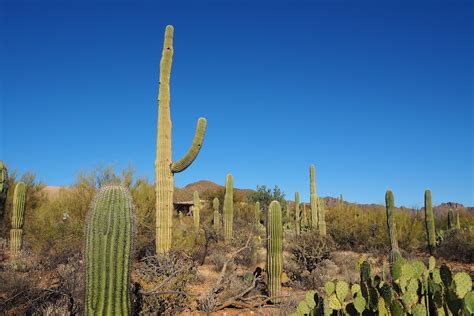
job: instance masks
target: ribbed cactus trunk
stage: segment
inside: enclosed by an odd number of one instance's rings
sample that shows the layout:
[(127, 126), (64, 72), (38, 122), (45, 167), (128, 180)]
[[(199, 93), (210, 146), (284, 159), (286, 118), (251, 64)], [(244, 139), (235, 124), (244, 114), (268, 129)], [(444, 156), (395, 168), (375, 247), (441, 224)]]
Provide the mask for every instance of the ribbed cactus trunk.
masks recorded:
[(200, 226), (200, 218), (201, 204), (199, 195), (198, 191), (195, 191), (193, 195), (193, 212), (194, 228), (198, 230)]
[(26, 197), (26, 185), (22, 182), (18, 182), (15, 187), (14, 191), (13, 202), (13, 206), (11, 222), (10, 239), (10, 252), (12, 257), (14, 258), (18, 256), (21, 250), (22, 242), (24, 216)]
[[(281, 292), (281, 278), (283, 262), (283, 250), (282, 246), (283, 242), (283, 237), (282, 214), (280, 204), (276, 201), (272, 201), (268, 209), (267, 232), (267, 258), (268, 288), (268, 292), (270, 297), (280, 296)], [(281, 300), (276, 298), (272, 300), (275, 304)]]
[(456, 213), (456, 223), (455, 225), (456, 229), (461, 229), (460, 220), (459, 210), (457, 210)]
[(216, 196), (213, 200), (213, 226), (216, 231), (220, 229), (220, 223), (219, 204), (219, 200)]
[(131, 309), (129, 293), (130, 281), (130, 268), (132, 256), (134, 225), (133, 203), (129, 192), (122, 186), (103, 186), (94, 199), (93, 205), (86, 224), (85, 267), (85, 284), (86, 292), (85, 315), (131, 315)]
[(7, 196), (8, 188), (8, 171), (6, 167), (3, 162), (3, 161), (0, 160), (0, 220), (2, 220), (4, 212), (5, 212), (5, 204)]
[(431, 190), (426, 190), (425, 192), (424, 199), (425, 221), (429, 249), (432, 254), (433, 252), (436, 247), (436, 234), (434, 218), (432, 206)]
[(455, 229), (455, 220), (454, 213), (452, 209), (449, 209), (448, 212), (448, 229), (450, 230)]
[(394, 215), (394, 196), (392, 191), (388, 190), (386, 193), (385, 198), (386, 208), (387, 224), (389, 235), (391, 249), (389, 255), (389, 261), (392, 266), (397, 261), (401, 258), (401, 255), (399, 249), (397, 236), (396, 225)]
[(300, 212), (299, 205), (300, 201), (299, 192), (295, 192), (295, 231), (297, 235), (299, 235), (301, 231), (301, 225)]
[(301, 222), (301, 226), (306, 227), (308, 226), (308, 217), (306, 205), (304, 202), (302, 206)]
[(316, 189), (315, 172), (315, 168), (313, 164), (310, 167), (310, 198), (311, 216), (311, 220), (310, 224), (313, 230), (318, 228), (318, 217), (319, 219), (318, 211), (317, 198)]
[(184, 157), (176, 162), (172, 163), (172, 146), (171, 133), (172, 126), (170, 112), (170, 79), (174, 49), (173, 48), (173, 26), (166, 26), (162, 56), (160, 64), (160, 74), (158, 104), (158, 126), (155, 168), (156, 212), (156, 252), (162, 254), (166, 253), (171, 247), (173, 204), (174, 182), (174, 173), (182, 172), (192, 163), (198, 154), (202, 145), (206, 128), (206, 120), (203, 118), (199, 118), (192, 145)]
[(256, 202), (255, 205), (255, 215), (254, 213), (255, 219), (255, 228), (258, 229), (260, 225), (260, 219), (261, 213), (260, 202)]
[(318, 214), (319, 216), (318, 220), (319, 234), (322, 236), (326, 236), (326, 229), (325, 212), (324, 201), (322, 198), (318, 198)]
[(228, 243), (231, 241), (233, 233), (233, 178), (231, 174), (227, 174), (226, 178), (225, 193), (223, 210), (224, 230), (224, 234), (225, 242)]

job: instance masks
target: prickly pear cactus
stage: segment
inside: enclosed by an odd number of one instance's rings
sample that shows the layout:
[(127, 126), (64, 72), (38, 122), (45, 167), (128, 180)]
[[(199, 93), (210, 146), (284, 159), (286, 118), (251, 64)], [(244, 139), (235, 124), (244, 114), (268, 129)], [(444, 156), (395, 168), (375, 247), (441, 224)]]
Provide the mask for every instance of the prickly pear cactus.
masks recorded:
[(228, 174), (226, 178), (225, 194), (223, 210), (224, 230), (224, 237), (227, 244), (231, 241), (233, 233), (233, 178), (231, 174)]
[(25, 209), (26, 195), (26, 185), (22, 182), (18, 182), (15, 187), (14, 191), (13, 202), (13, 206), (11, 222), (10, 239), (10, 252), (12, 257), (17, 257), (21, 251), (23, 230), (24, 213)]
[(132, 255), (132, 248), (134, 229), (134, 220), (132, 199), (126, 188), (119, 186), (104, 186), (96, 195), (86, 224), (85, 267), (85, 284), (86, 292), (85, 315), (131, 315), (131, 310), (129, 293), (130, 281), (130, 267)]
[(424, 200), (425, 222), (427, 234), (428, 244), (431, 253), (433, 252), (436, 247), (436, 234), (434, 218), (432, 206), (431, 190), (426, 190), (425, 193)]
[(0, 221), (3, 217), (3, 216), (5, 209), (5, 204), (7, 196), (8, 186), (8, 171), (4, 163), (0, 159)]
[(220, 228), (220, 223), (219, 204), (219, 200), (216, 196), (213, 200), (213, 226), (215, 230), (219, 230)]
[(200, 225), (200, 216), (201, 204), (199, 195), (198, 191), (195, 191), (193, 195), (193, 215), (194, 227), (197, 231), (199, 229)]
[(174, 51), (173, 45), (174, 35), (174, 27), (169, 24), (166, 28), (161, 61), (160, 62), (160, 73), (158, 103), (158, 123), (156, 153), (155, 169), (156, 211), (156, 252), (160, 254), (167, 253), (171, 246), (173, 206), (174, 182), (174, 174), (183, 171), (192, 164), (201, 149), (206, 129), (206, 119), (199, 118), (191, 147), (188, 151), (179, 161), (172, 162), (172, 150), (171, 129), (172, 125), (170, 113), (170, 81), (172, 62)]
[[(283, 234), (282, 213), (280, 204), (276, 201), (272, 201), (268, 209), (267, 232), (267, 260), (268, 286), (269, 297), (274, 297), (279, 296), (281, 292), (281, 279), (283, 264), (283, 251), (282, 247), (283, 241)], [(279, 299), (272, 299), (275, 303), (279, 302)]]

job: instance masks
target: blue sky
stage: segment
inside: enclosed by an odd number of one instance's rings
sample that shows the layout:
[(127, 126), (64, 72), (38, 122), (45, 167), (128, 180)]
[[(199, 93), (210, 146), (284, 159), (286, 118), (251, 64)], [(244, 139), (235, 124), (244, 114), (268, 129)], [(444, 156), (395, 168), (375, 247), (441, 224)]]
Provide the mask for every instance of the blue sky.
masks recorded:
[(153, 179), (157, 116), (157, 88), (164, 27), (172, 23), (175, 28), (175, 53), (171, 85), (174, 160), (180, 159), (191, 143), (197, 118), (204, 115), (209, 122), (203, 149), (192, 166), (174, 177), (178, 187), (204, 178), (223, 184), (227, 173), (232, 171), (236, 187), (255, 188), (257, 184), (279, 185), (291, 199), (297, 190), (305, 201), (309, 196), (309, 164), (315, 163), (318, 194), (336, 196), (342, 193), (346, 200), (367, 203), (383, 203), (386, 189), (394, 190), (397, 205), (422, 206), (424, 189), (432, 188), (434, 204), (451, 200), (474, 206), (473, 113), (473, 4), (468, 1), (240, 1), (158, 2), (122, 1), (70, 2), (62, 1), (0, 2), (1, 31), (0, 71), (1, 85), (0, 158), (13, 170), (35, 172), (38, 178), (51, 185), (67, 185), (73, 182), (78, 171), (91, 169), (99, 164), (114, 164), (118, 170), (132, 162), (138, 175)]

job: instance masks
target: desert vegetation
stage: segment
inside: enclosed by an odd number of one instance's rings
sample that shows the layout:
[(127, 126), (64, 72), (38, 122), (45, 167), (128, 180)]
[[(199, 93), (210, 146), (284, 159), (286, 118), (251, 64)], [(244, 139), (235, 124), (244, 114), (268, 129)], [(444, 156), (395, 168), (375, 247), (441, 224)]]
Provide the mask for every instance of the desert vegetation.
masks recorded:
[[(317, 196), (316, 165), (309, 165), (308, 179), (309, 203), (301, 202), (299, 192), (294, 192), (294, 200), (289, 200), (277, 185), (272, 189), (263, 184), (254, 190), (239, 191), (234, 186), (234, 174), (222, 175), (223, 186), (174, 188), (174, 174), (183, 171), (193, 163), (202, 147), (206, 128), (206, 120), (200, 117), (190, 149), (181, 159), (173, 162), (171, 148), (170, 81), (173, 52), (173, 26), (166, 26), (160, 68), (157, 142), (154, 181), (135, 177), (131, 167), (117, 173), (111, 166), (80, 173), (72, 186), (53, 189), (37, 181), (32, 173), (26, 173), (19, 179), (14, 171), (9, 174), (6, 163), (0, 162), (0, 312), (5, 315), (153, 315), (241, 313), (312, 315), (470, 315), (474, 313), (474, 293), (471, 286), (474, 273), (474, 214), (471, 209), (451, 208), (446, 214), (433, 208), (431, 191), (426, 189), (423, 209), (396, 207), (396, 192), (385, 191), (385, 205), (361, 205), (344, 201), (342, 196), (335, 198)], [(193, 205), (183, 204), (177, 194), (188, 195)]]

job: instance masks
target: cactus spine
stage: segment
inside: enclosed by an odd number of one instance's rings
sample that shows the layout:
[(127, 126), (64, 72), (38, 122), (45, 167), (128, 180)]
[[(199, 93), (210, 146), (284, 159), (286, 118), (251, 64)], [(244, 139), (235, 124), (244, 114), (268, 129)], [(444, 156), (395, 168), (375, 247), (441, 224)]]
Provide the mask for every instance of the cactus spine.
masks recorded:
[(316, 190), (315, 173), (315, 168), (313, 164), (311, 164), (310, 167), (310, 198), (311, 216), (311, 220), (310, 224), (313, 229), (316, 229), (318, 226), (318, 207)]
[(392, 191), (388, 190), (386, 193), (385, 197), (386, 209), (387, 223), (390, 241), (391, 249), (389, 256), (390, 265), (394, 265), (401, 257), (398, 244), (396, 226), (394, 215), (394, 196)]
[(322, 236), (326, 236), (326, 227), (325, 214), (324, 201), (322, 198), (318, 198), (318, 208), (319, 220), (318, 218), (319, 226), (319, 234)]
[(3, 217), (3, 216), (5, 208), (5, 204), (7, 196), (8, 186), (8, 172), (6, 167), (3, 162), (3, 161), (0, 160), (0, 221)]
[(220, 224), (219, 205), (219, 200), (216, 196), (213, 200), (213, 225), (215, 230), (219, 230), (220, 228)]
[(132, 199), (126, 188), (119, 186), (103, 186), (95, 197), (86, 225), (85, 266), (86, 302), (85, 315), (127, 315), (131, 313), (129, 293), (130, 275), (130, 269), (134, 228), (133, 208)]
[[(281, 291), (281, 279), (283, 260), (282, 247), (283, 237), (282, 214), (280, 204), (276, 201), (272, 201), (269, 207), (268, 213), (267, 228), (267, 261), (268, 283), (268, 288), (269, 296), (272, 297), (279, 296)], [(277, 303), (280, 299), (274, 299), (273, 302)]]
[(172, 153), (171, 130), (172, 126), (170, 114), (170, 78), (173, 54), (173, 34), (174, 30), (172, 26), (168, 25), (165, 31), (165, 35), (162, 56), (160, 64), (160, 74), (158, 104), (158, 123), (155, 172), (156, 183), (155, 187), (156, 193), (156, 252), (162, 254), (167, 252), (171, 247), (174, 182), (174, 173), (179, 173), (186, 169), (194, 160), (198, 154), (202, 145), (206, 128), (206, 120), (203, 118), (199, 118), (193, 141), (191, 146), (187, 153), (178, 161), (172, 163)]
[(23, 226), (25, 206), (26, 190), (26, 185), (22, 182), (18, 182), (15, 187), (14, 191), (13, 202), (13, 208), (11, 221), (10, 240), (10, 250), (12, 257), (18, 256), (21, 250), (22, 242)]
[(229, 243), (231, 241), (233, 232), (233, 178), (231, 174), (228, 174), (226, 177), (225, 194), (223, 210), (224, 228), (224, 234), (225, 242)]
[(433, 252), (436, 246), (436, 235), (434, 219), (432, 204), (431, 191), (426, 189), (425, 193), (424, 198), (425, 222), (426, 226), (428, 243), (430, 251), (431, 252)]
[(198, 231), (200, 224), (200, 214), (201, 206), (200, 199), (198, 191), (195, 191), (193, 195), (193, 214), (194, 226)]
[(455, 228), (455, 222), (454, 213), (452, 209), (450, 208), (448, 211), (448, 229), (450, 230)]
[(301, 225), (300, 212), (299, 205), (300, 201), (299, 200), (299, 192), (295, 192), (295, 224), (296, 234), (299, 235), (301, 231)]
[(260, 224), (260, 217), (261, 211), (260, 206), (260, 202), (256, 202), (255, 205), (255, 225), (256, 229), (258, 229)]

